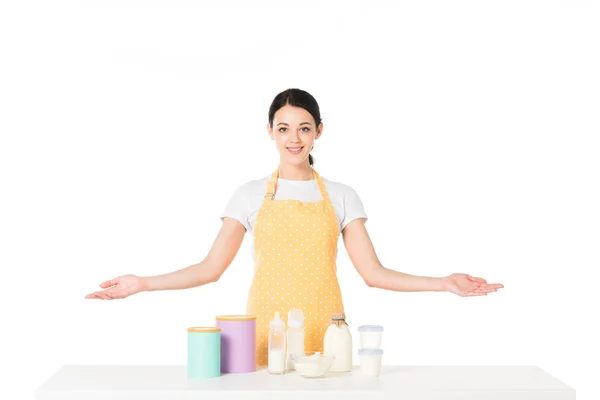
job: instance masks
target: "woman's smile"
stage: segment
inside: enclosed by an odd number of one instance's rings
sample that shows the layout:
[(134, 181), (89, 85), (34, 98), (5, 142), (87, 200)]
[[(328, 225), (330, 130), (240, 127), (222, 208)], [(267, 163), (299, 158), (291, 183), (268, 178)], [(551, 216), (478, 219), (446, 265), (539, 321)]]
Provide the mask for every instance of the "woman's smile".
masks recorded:
[(293, 154), (297, 154), (301, 153), (301, 152), (304, 147), (302, 146), (296, 146), (292, 147), (286, 147), (286, 148), (289, 152)]

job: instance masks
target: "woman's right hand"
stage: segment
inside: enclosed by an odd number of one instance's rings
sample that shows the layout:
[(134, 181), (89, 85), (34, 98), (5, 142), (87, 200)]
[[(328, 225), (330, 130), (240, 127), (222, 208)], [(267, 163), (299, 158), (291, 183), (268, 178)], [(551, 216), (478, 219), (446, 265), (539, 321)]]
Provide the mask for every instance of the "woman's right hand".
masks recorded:
[(85, 299), (101, 299), (108, 300), (125, 298), (131, 295), (147, 290), (147, 284), (144, 278), (129, 274), (101, 283), (100, 287), (106, 290), (96, 291), (85, 296)]

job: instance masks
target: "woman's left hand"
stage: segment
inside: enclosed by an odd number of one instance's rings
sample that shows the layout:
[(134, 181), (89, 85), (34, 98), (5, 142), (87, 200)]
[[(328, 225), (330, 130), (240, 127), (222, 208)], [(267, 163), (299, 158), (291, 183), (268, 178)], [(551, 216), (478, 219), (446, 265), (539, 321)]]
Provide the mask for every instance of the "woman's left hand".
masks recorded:
[(455, 273), (446, 277), (442, 278), (442, 285), (445, 291), (453, 293), (462, 297), (471, 296), (485, 296), (491, 292), (495, 292), (499, 289), (505, 287), (501, 284), (488, 284), (487, 281), (481, 278), (471, 276), (467, 274), (459, 273)]

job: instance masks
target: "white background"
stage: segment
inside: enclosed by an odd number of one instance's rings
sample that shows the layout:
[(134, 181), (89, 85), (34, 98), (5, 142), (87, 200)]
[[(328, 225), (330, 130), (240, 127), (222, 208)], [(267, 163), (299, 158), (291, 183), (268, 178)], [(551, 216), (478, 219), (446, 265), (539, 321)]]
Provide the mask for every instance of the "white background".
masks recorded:
[(309, 91), (320, 103), (325, 130), (315, 146), (316, 170), (327, 178), (350, 185), (358, 192), (369, 216), (367, 228), (385, 267), (433, 277), (463, 271), (506, 286), (488, 297), (463, 298), (447, 293), (395, 293), (367, 287), (353, 268), (340, 238), (338, 268), (350, 327), (371, 323), (384, 325), (384, 364), (537, 365), (577, 390), (580, 400), (600, 398), (598, 385), (597, 271), (600, 266), (600, 161), (600, 1), (409, 1), (393, 6), (380, 1), (231, 2), (149, 1), (102, 1), (3, 2), (0, 8), (0, 191), (1, 340), (2, 386), (14, 398), (32, 398), (35, 389), (65, 364), (186, 364), (186, 327), (214, 323), (215, 314), (243, 313), (253, 268), (248, 239), (219, 283), (183, 291), (143, 293), (121, 301), (83, 300), (100, 282), (127, 273), (150, 275), (172, 271), (202, 261), (220, 227), (219, 215), (234, 190), (242, 183), (265, 176), (277, 167), (278, 153), (266, 133), (268, 107), (276, 93), (293, 86)]

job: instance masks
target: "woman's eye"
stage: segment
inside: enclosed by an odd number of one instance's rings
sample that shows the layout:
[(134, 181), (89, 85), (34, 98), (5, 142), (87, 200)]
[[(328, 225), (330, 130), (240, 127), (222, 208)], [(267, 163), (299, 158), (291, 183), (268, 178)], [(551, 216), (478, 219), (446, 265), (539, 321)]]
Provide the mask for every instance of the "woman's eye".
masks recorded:
[[(303, 127), (300, 129), (304, 132), (310, 132), (310, 127)], [(285, 127), (281, 127), (277, 130), (280, 132), (284, 132), (287, 131), (287, 128)]]

